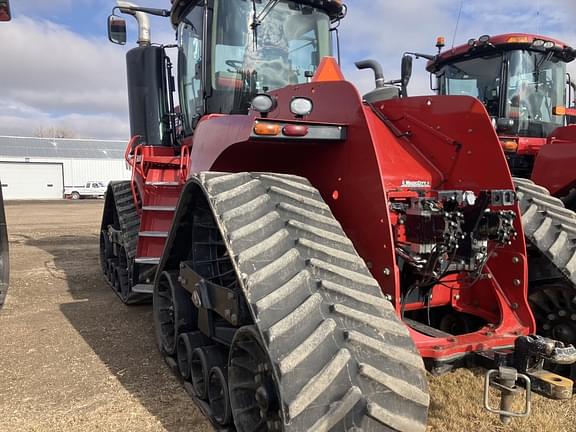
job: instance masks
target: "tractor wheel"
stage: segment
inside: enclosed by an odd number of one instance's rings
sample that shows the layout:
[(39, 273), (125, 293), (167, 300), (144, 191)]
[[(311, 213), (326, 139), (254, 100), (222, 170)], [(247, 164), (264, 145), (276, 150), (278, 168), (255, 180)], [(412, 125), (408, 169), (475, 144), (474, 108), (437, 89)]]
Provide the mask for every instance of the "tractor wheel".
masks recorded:
[(208, 401), (210, 405), (213, 417), (218, 425), (222, 426), (226, 426), (231, 422), (232, 418), (231, 406), (228, 385), (228, 375), (226, 367), (213, 366), (209, 373), (208, 382)]
[[(557, 284), (544, 285), (534, 292), (529, 297), (529, 302), (535, 317), (538, 334), (544, 336), (569, 344), (576, 346), (576, 289), (568, 284), (556, 283)], [(547, 364), (546, 368), (562, 376), (571, 377), (576, 377), (576, 365), (563, 365)]]
[(70, 196), (71, 196), (72, 201), (73, 200), (79, 200), (81, 196), (80, 195), (77, 191), (73, 191)]
[[(192, 352), (191, 374), (197, 396), (213, 404), (208, 411), (214, 424), (223, 425), (230, 410), (237, 431), (342, 431), (357, 430), (414, 432), (425, 431), (429, 400), (424, 365), (405, 325), (398, 319), (390, 302), (383, 297), (380, 288), (316, 189), (301, 177), (278, 174), (242, 173), (237, 174), (203, 173), (192, 178), (183, 190), (161, 262), (169, 272), (178, 271), (182, 262), (192, 266), (197, 275), (208, 282), (235, 292), (240, 297), (238, 325), (233, 325), (210, 309), (196, 309), (196, 319), (211, 322), (213, 334), (204, 333), (208, 342)], [(165, 303), (154, 309), (157, 334), (165, 328), (169, 349), (180, 331), (167, 309), (179, 314), (179, 309), (169, 297), (166, 277), (156, 279), (155, 290)], [(222, 368), (215, 357), (206, 354), (212, 350), (225, 351), (228, 361), (226, 387), (215, 368)], [(227, 399), (223, 393), (225, 387), (229, 389)], [(224, 336), (231, 334), (229, 343)]]
[(254, 432), (259, 430), (264, 426), (271, 430), (281, 430), (282, 421), (280, 391), (277, 385), (277, 381), (274, 376), (274, 370), (264, 345), (256, 328), (252, 326), (245, 326), (237, 331), (230, 350), (229, 383), (230, 405), (236, 427), (238, 432)]
[(178, 338), (180, 334), (192, 331), (197, 320), (195, 317), (195, 311), (192, 306), (191, 298), (181, 286), (177, 280), (177, 275), (173, 272), (168, 272), (164, 271), (158, 278), (158, 282), (155, 286), (153, 297), (153, 314), (155, 323), (157, 343), (161, 351), (169, 355), (174, 355), (176, 351)]

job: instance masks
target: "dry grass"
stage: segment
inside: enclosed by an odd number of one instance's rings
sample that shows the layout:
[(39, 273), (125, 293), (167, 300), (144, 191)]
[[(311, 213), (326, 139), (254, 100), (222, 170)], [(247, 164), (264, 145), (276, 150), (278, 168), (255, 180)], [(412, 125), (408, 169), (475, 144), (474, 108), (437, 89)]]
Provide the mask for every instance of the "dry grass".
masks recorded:
[[(576, 432), (576, 399), (565, 401), (553, 401), (536, 395), (532, 396), (532, 415), (524, 419), (516, 419), (508, 426), (504, 426), (499, 420), (498, 416), (487, 412), (483, 408), (483, 376), (485, 371), (481, 370), (473, 371), (464, 369), (438, 377), (430, 377), (429, 382), (432, 399), (430, 408), (429, 431), (439, 432), (444, 431), (495, 432), (526, 432), (530, 431), (539, 432)], [(522, 409), (522, 400), (516, 400), (515, 409), (519, 411)], [(497, 406), (497, 402), (492, 399), (492, 406)]]
[[(12, 204), (7, 206), (11, 245), (11, 285), (6, 306), (0, 315), (0, 432), (42, 431), (196, 431), (200, 432), (213, 430), (168, 370), (158, 354), (153, 340), (150, 306), (124, 308), (98, 274), (98, 234), (102, 201), (87, 202)], [(482, 377), (468, 370), (461, 370), (441, 377), (430, 378), (431, 403), (429, 431), (467, 431), (472, 432), (515, 431), (562, 432), (576, 431), (576, 401), (558, 403), (535, 397), (532, 416), (526, 420), (515, 420), (511, 426), (503, 427), (495, 416), (487, 413), (481, 408)]]

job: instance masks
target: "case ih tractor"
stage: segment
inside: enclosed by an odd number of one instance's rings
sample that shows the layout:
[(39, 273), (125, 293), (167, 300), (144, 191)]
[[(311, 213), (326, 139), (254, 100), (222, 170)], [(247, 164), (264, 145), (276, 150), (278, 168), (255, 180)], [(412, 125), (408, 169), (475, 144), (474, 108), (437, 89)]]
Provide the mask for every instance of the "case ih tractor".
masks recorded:
[[(570, 344), (576, 343), (576, 266), (574, 241), (576, 216), (571, 210), (576, 210), (576, 176), (573, 168), (576, 161), (576, 126), (567, 125), (569, 117), (576, 112), (564, 105), (573, 103), (575, 85), (566, 71), (566, 64), (576, 59), (576, 51), (567, 44), (549, 37), (515, 33), (489, 37), (485, 35), (435, 56), (424, 55), (429, 61), (426, 69), (437, 77), (437, 93), (444, 95), (470, 95), (480, 99), (491, 117), (510, 167), (520, 193), (525, 233), (528, 241), (529, 265), (529, 300), (535, 314), (538, 332)], [(572, 378), (576, 377), (576, 370), (572, 369)], [(562, 368), (565, 375), (571, 372)], [(549, 192), (561, 200), (549, 196)], [(535, 184), (521, 178), (531, 179)]]
[[(436, 373), (475, 359), (492, 369), (486, 381), (501, 390), (501, 406), (488, 408), (506, 418), (529, 413), (529, 396), (524, 413), (510, 412), (517, 381), (557, 399), (572, 397), (572, 381), (541, 369), (544, 360), (569, 364), (576, 359), (574, 347), (532, 335), (536, 327), (527, 299), (527, 255), (516, 195), (500, 144), (483, 105), (476, 98), (444, 96), (399, 98), (399, 91), (385, 85), (374, 62), (361, 62), (377, 72), (377, 88), (363, 97), (343, 77), (331, 54), (331, 31), (346, 13), (340, 0), (258, 1), (233, 0), (175, 1), (170, 10), (143, 8), (118, 1), (118, 11), (136, 16), (139, 24), (139, 46), (127, 52), (131, 139), (125, 154), (133, 173), (131, 181), (111, 183), (106, 198), (101, 235), (101, 263), (106, 278), (125, 304), (151, 299), (159, 350), (214, 425), (240, 431), (425, 431), (429, 399), (424, 365)], [(151, 45), (147, 14), (168, 16), (177, 33), (177, 47)], [(109, 18), (109, 37), (113, 42), (126, 43), (126, 22), (114, 15)], [(177, 48), (179, 109), (174, 108), (172, 66), (165, 50)]]
[[(0, 310), (2, 307), (6, 298), (9, 282), (9, 246), (3, 198), (1, 183), (0, 185)], [(8, 0), (0, 0), (0, 22), (10, 21), (11, 17), (10, 8)]]

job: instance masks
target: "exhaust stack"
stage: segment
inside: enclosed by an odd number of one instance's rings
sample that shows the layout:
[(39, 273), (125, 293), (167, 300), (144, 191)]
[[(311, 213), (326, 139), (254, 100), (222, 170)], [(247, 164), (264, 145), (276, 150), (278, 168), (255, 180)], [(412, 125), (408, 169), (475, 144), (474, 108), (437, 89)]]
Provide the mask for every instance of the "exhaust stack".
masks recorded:
[(127, 14), (134, 16), (138, 23), (138, 40), (137, 42), (139, 46), (149, 46), (151, 42), (150, 22), (147, 14), (143, 12), (135, 10), (138, 6), (130, 2), (122, 0), (117, 0), (117, 5), (121, 12)]

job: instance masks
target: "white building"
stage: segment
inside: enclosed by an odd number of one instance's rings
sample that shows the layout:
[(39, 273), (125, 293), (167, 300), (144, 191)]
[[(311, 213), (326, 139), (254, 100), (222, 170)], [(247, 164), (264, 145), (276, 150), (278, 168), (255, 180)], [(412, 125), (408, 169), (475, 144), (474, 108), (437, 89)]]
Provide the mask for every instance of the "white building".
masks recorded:
[(124, 152), (127, 145), (126, 141), (115, 141), (16, 137), (0, 136), (0, 177), (4, 199), (62, 199), (64, 187), (85, 185), (87, 181), (101, 181), (106, 183), (112, 180), (130, 179), (130, 173), (124, 160)]

